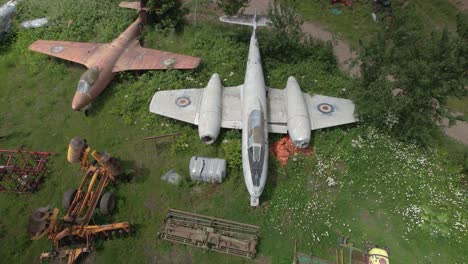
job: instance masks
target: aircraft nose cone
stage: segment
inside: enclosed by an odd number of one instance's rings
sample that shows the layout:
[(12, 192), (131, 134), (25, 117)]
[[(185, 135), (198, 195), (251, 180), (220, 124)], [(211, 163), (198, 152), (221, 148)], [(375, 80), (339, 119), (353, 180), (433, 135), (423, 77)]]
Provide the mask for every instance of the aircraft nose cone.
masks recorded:
[(75, 93), (72, 103), (72, 109), (75, 111), (79, 111), (87, 105), (89, 104), (90, 100), (89, 101), (89, 96), (84, 93), (76, 92), (78, 93)]

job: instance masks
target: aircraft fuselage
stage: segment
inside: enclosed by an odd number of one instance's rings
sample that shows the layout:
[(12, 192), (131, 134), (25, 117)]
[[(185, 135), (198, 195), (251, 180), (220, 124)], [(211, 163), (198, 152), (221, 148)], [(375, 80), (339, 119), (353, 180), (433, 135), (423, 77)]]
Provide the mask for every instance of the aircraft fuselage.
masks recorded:
[(242, 101), (242, 156), (244, 180), (251, 197), (251, 206), (258, 206), (259, 202), (259, 198), (264, 188), (266, 182), (268, 165), (268, 113), (265, 83), (259, 49), (255, 31), (254, 29), (251, 37), (244, 84), (241, 97)]
[(100, 94), (105, 89), (115, 76), (114, 67), (119, 58), (130, 45), (136, 44), (137, 39), (140, 35), (143, 27), (144, 17), (139, 16), (126, 30), (110, 43), (100, 47), (100, 49), (89, 61), (89, 68), (81, 77), (75, 94), (72, 103), (72, 110), (80, 110), (86, 106)]

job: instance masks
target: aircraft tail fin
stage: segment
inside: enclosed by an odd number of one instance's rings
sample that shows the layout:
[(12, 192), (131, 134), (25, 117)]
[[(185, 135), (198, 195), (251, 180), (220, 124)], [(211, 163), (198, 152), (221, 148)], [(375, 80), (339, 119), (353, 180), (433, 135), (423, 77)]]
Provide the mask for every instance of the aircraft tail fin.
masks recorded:
[(143, 1), (135, 2), (127, 2), (125, 1), (120, 3), (119, 6), (125, 8), (134, 9), (138, 11), (138, 12), (143, 11), (148, 11), (148, 7), (146, 7), (146, 0), (141, 0)]
[(252, 15), (247, 15), (227, 16), (222, 16), (218, 19), (223, 22), (226, 23), (244, 25), (251, 26), (255, 28), (259, 26), (267, 26), (271, 25), (271, 22), (267, 16), (259, 15), (256, 14)]

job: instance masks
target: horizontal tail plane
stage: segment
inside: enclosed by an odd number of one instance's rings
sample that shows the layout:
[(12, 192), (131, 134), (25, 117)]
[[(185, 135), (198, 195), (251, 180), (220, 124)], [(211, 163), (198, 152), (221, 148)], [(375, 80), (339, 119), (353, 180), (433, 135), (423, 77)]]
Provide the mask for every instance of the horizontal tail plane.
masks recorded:
[(118, 5), (121, 7), (125, 8), (134, 9), (138, 11), (145, 10), (143, 11), (148, 11), (148, 9), (150, 8), (146, 7), (146, 1), (143, 1), (143, 0), (139, 2), (122, 2)]
[(260, 26), (270, 26), (271, 22), (267, 16), (259, 15), (254, 14), (256, 15), (248, 15), (228, 16), (224, 16), (220, 17), (220, 21), (227, 23), (233, 24), (244, 25), (255, 27)]

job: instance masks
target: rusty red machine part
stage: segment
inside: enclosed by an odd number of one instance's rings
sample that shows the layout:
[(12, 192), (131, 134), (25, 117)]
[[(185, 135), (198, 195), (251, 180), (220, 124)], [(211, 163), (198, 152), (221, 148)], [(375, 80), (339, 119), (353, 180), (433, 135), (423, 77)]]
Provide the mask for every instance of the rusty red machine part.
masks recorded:
[(27, 193), (34, 192), (38, 187), (47, 170), (48, 157), (57, 153), (52, 152), (41, 152), (24, 150), (21, 146), (21, 148), (14, 150), (0, 149), (0, 191), (4, 192)]

